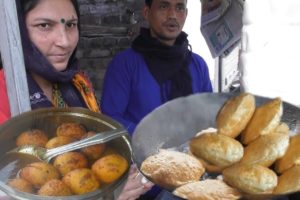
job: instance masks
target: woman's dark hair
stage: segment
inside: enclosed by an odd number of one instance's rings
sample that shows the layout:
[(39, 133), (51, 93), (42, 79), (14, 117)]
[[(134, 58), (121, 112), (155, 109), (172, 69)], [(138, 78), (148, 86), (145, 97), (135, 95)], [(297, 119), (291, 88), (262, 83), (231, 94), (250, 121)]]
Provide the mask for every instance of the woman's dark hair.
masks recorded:
[(0, 56), (0, 71), (3, 67), (2, 64), (1, 53)]
[[(26, 14), (31, 10), (34, 9), (37, 4), (38, 4), (40, 0), (21, 0), (21, 9), (23, 13), (25, 19)], [(78, 28), (80, 27), (80, 23), (79, 25), (80, 20), (79, 19), (80, 15), (79, 8), (77, 0), (70, 0), (74, 7), (78, 17)]]

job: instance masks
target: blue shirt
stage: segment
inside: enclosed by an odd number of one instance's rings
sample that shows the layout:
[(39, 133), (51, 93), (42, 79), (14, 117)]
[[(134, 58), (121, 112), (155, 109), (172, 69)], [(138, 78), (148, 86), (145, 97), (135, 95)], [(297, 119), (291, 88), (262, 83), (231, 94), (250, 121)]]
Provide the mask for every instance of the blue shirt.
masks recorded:
[[(119, 122), (132, 134), (136, 126), (141, 120), (145, 116), (156, 108), (163, 104), (161, 97), (161, 91), (159, 85), (150, 72), (141, 54), (130, 48), (116, 55), (109, 65), (105, 75), (103, 87), (101, 106), (102, 112)], [(192, 80), (192, 85), (193, 93), (206, 92), (212, 92), (212, 86), (210, 81), (208, 68), (203, 58), (198, 55), (193, 53), (192, 56), (192, 62), (190, 63), (189, 68)]]

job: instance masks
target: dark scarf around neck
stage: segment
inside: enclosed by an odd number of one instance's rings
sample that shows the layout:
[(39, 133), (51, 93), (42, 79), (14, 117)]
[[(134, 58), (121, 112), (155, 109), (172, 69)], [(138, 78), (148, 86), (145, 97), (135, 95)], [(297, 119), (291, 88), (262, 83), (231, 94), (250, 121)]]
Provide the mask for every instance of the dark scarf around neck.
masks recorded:
[(188, 67), (191, 61), (191, 51), (187, 48), (189, 47), (189, 43), (187, 39), (187, 34), (183, 32), (178, 36), (173, 46), (168, 46), (163, 44), (156, 39), (151, 36), (150, 30), (145, 28), (141, 28), (140, 35), (134, 40), (132, 44), (132, 48), (136, 51), (142, 54), (143, 58), (144, 58), (150, 72), (160, 86), (161, 88), (161, 97), (163, 102), (174, 99), (175, 98), (192, 94), (192, 84), (190, 72)]

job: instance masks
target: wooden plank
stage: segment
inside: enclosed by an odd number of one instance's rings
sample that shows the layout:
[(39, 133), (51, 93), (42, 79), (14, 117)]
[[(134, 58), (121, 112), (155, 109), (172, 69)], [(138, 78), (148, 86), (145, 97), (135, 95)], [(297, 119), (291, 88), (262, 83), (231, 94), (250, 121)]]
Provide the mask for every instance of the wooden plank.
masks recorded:
[(3, 62), (4, 71), (7, 85), (11, 112), (12, 116), (14, 116), (31, 109), (30, 105), (28, 88), (25, 69), (19, 28), (17, 15), (16, 2), (13, 0), (0, 0), (0, 50)]

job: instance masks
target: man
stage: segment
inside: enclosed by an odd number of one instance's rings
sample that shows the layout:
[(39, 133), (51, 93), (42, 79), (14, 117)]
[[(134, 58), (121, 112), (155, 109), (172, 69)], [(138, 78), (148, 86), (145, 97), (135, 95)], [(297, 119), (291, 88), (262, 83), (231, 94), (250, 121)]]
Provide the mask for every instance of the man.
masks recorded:
[(143, 12), (145, 18), (149, 24), (149, 28), (142, 28), (140, 34), (132, 43), (132, 47), (116, 55), (110, 64), (105, 75), (103, 92), (102, 97), (102, 106), (103, 112), (123, 124), (131, 134), (141, 119), (154, 109), (166, 102), (175, 98), (201, 92), (211, 92), (212, 88), (206, 63), (200, 56), (193, 53), (189, 50), (189, 45), (186, 34), (182, 30), (187, 15), (186, 0), (146, 0)]
[[(189, 50), (189, 44), (187, 38), (187, 34), (182, 31), (187, 15), (186, 0), (145, 0), (145, 5), (143, 11), (143, 15), (149, 24), (149, 28), (141, 28), (140, 34), (133, 42), (131, 47), (115, 56), (108, 68), (104, 80), (104, 84), (101, 104), (103, 113), (122, 123), (125, 128), (132, 134), (136, 126), (142, 118), (156, 108), (170, 100), (195, 93), (204, 92), (212, 92), (212, 88), (210, 80), (207, 66), (203, 58)], [(149, 199), (155, 199), (153, 190), (152, 192), (153, 196), (147, 195)]]

